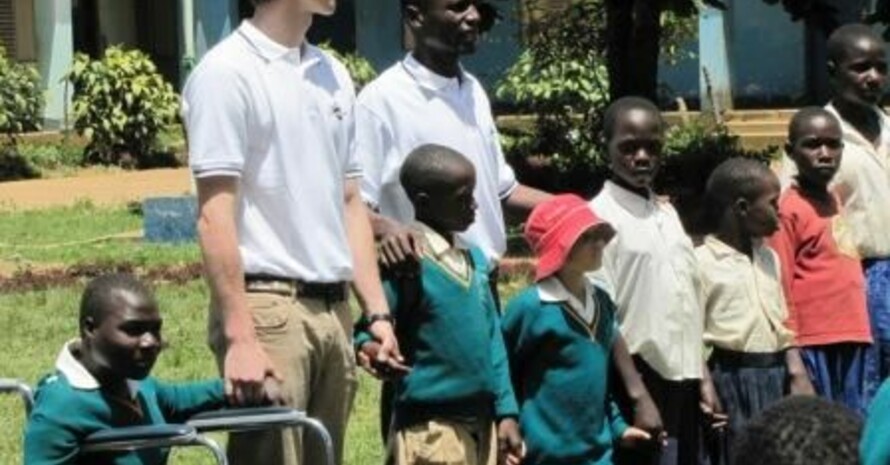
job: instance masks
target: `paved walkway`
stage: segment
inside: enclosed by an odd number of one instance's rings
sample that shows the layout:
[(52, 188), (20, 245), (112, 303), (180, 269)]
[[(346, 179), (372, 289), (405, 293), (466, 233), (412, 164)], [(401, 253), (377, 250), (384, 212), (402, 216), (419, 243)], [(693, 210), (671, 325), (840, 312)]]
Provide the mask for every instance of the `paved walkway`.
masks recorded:
[(182, 195), (191, 192), (191, 183), (189, 170), (185, 168), (177, 169), (161, 169), (137, 171), (84, 171), (75, 176), (55, 179), (43, 179), (0, 183), (0, 208), (35, 209), (69, 205), (87, 199), (98, 205), (120, 205), (154, 196)]

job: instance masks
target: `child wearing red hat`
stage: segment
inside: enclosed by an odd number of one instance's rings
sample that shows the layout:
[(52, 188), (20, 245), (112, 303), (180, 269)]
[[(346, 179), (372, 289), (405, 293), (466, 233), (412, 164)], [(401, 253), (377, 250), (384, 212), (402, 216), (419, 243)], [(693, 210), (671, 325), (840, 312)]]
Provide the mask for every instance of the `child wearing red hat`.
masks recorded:
[(587, 279), (586, 274), (600, 268), (603, 249), (616, 233), (611, 226), (597, 217), (584, 200), (574, 195), (559, 195), (541, 204), (533, 210), (526, 223), (525, 236), (538, 260), (534, 285), (522, 292), (508, 303), (502, 324), (507, 352), (509, 356), (515, 394), (520, 405), (520, 425), (527, 448), (524, 464), (558, 463), (580, 465), (612, 464), (613, 443), (633, 444), (651, 439), (652, 435), (641, 429), (627, 426), (608, 392), (610, 365), (613, 348), (622, 341), (615, 322), (615, 307), (608, 295)]

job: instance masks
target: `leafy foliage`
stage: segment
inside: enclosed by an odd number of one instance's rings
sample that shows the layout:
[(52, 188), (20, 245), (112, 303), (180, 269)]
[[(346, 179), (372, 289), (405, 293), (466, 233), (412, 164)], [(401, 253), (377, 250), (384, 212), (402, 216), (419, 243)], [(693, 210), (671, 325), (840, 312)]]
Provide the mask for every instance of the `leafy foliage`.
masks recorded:
[(4, 48), (0, 47), (0, 132), (8, 135), (40, 129), (44, 102), (44, 97), (41, 87), (40, 76), (35, 66), (27, 64), (17, 63), (9, 59)]
[(102, 59), (94, 61), (84, 54), (76, 54), (72, 68), (67, 75), (67, 80), (74, 86), (73, 103), (74, 126), (77, 131), (91, 140), (86, 150), (86, 162), (93, 163), (144, 166), (152, 165), (156, 138), (162, 129), (178, 121), (178, 98), (171, 85), (163, 79), (148, 56), (140, 51), (111, 47), (106, 50)]
[(356, 92), (360, 91), (363, 87), (377, 77), (377, 73), (368, 60), (361, 56), (355, 53), (342, 53), (336, 50), (327, 43), (323, 43), (318, 46), (331, 54), (342, 63), (343, 63), (350, 75), (356, 87)]
[[(561, 189), (584, 191), (590, 189), (590, 176), (602, 176), (606, 163), (601, 144), (602, 118), (609, 99), (608, 74), (605, 65), (607, 44), (604, 0), (569, 0), (563, 7), (553, 9), (552, 2), (529, 0), (523, 3), (522, 17), (534, 19), (526, 29), (526, 47), (515, 64), (508, 70), (496, 88), (496, 95), (499, 99), (513, 102), (521, 112), (535, 115), (531, 128), (502, 127), (502, 134), (507, 155), (521, 173), (527, 158), (536, 157), (549, 167), (554, 167), (561, 180)], [(673, 64), (689, 56), (683, 45), (696, 36), (696, 19), (687, 10), (686, 0), (676, 0), (662, 15), (663, 34), (661, 56)]]
[(662, 159), (662, 167), (656, 182), (655, 190), (660, 193), (669, 196), (677, 209), (688, 233), (693, 234), (702, 234), (705, 228), (702, 216), (702, 201), (707, 180), (713, 170), (725, 160), (736, 157), (750, 157), (769, 164), (778, 148), (769, 148), (757, 151), (745, 149), (741, 144), (739, 137), (730, 133), (725, 125), (718, 124), (706, 118), (700, 118), (676, 125), (668, 129)]

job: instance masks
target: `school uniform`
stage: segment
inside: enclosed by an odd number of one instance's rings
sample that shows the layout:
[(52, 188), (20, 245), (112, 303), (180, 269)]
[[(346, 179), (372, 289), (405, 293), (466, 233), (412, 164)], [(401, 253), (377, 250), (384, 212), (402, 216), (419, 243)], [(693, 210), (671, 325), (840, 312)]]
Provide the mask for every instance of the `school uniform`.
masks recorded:
[(875, 397), (869, 409), (860, 445), (860, 458), (862, 465), (885, 465), (890, 463), (890, 419), (890, 382), (885, 381)]
[(879, 385), (877, 355), (873, 347), (866, 302), (865, 283), (855, 244), (849, 239), (849, 228), (843, 216), (838, 214), (839, 206), (834, 198), (826, 205), (809, 197), (793, 184), (782, 196), (780, 203), (780, 230), (768, 241), (780, 258), (783, 289), (789, 313), (786, 324), (795, 334), (795, 341), (814, 387), (819, 395), (841, 403), (863, 415)]
[(890, 118), (879, 108), (875, 107), (881, 126), (880, 139), (876, 147), (842, 118), (830, 103), (826, 108), (840, 120), (843, 135), (844, 149), (839, 169), (832, 183), (832, 189), (839, 197), (842, 207), (841, 214), (847, 225), (850, 236), (862, 261), (865, 277), (868, 307), (874, 340), (880, 357), (880, 378), (885, 379), (890, 373), (890, 233), (890, 143)]
[(709, 234), (695, 252), (701, 268), (703, 301), (705, 306), (705, 320), (704, 343), (710, 354), (708, 361), (713, 381), (724, 410), (729, 417), (730, 433), (738, 433), (750, 418), (784, 396), (788, 374), (784, 351), (793, 344), (794, 333), (783, 324), (788, 315), (782, 290), (778, 257), (773, 250), (758, 241), (753, 246), (751, 258)]
[(533, 465), (556, 463), (578, 465), (603, 465), (612, 463), (613, 443), (619, 440), (627, 426), (608, 389), (612, 346), (618, 333), (614, 305), (604, 291), (588, 283), (586, 301), (582, 302), (569, 293), (557, 278), (550, 277), (521, 292), (507, 304), (503, 322), (504, 337), (520, 410), (520, 424), (528, 454), (523, 463)]
[(71, 465), (80, 464), (103, 465), (164, 465), (167, 460), (168, 450), (159, 448), (129, 452), (80, 454), (80, 447), (86, 437), (96, 432), (121, 427), (185, 422), (190, 417), (200, 412), (223, 407), (225, 401), (222, 380), (191, 383), (166, 384), (149, 377), (139, 381), (127, 380), (130, 398), (120, 399), (112, 397), (75, 357), (71, 351), (76, 345), (72, 340), (63, 347), (57, 359), (54, 372), (41, 380), (35, 394), (35, 407), (26, 424), (24, 444), (24, 465)]
[[(333, 57), (308, 43), (291, 49), (276, 42), (246, 20), (236, 30), (207, 53), (189, 77), (183, 92), (182, 113), (189, 141), (189, 163), (195, 179), (226, 177), (237, 180), (234, 217), (247, 302), (258, 342), (282, 379), (281, 390), (289, 405), (321, 421), (331, 434), (337, 463), (341, 463), (346, 427), (357, 384), (352, 340), (352, 316), (347, 300), (347, 286), (353, 279), (353, 262), (346, 228), (344, 195), (347, 181), (357, 182), (362, 173), (354, 152), (354, 88), (346, 68)], [(231, 462), (288, 465), (321, 462), (324, 448), (318, 438), (292, 430), (268, 431), (231, 434), (227, 447)], [(228, 350), (220, 309), (211, 309), (208, 341), (221, 368)]]
[[(700, 299), (700, 280), (692, 242), (685, 232), (675, 210), (668, 201), (658, 198), (652, 193), (647, 197), (640, 196), (608, 180), (602, 190), (590, 203), (594, 211), (617, 230), (617, 236), (604, 248), (602, 268), (593, 275), (595, 282), (608, 291), (616, 305), (619, 326), (644, 382), (661, 414), (670, 443), (670, 454), (677, 457), (669, 463), (694, 464), (699, 462), (701, 414), (699, 402), (703, 363), (701, 343), (703, 331), (703, 309)], [(639, 463), (643, 459), (628, 451), (620, 451), (616, 456), (617, 463)]]
[[(430, 463), (494, 464), (497, 460), (496, 419), (519, 415), (512, 388), (499, 318), (488, 284), (487, 260), (480, 249), (452, 247), (446, 239), (418, 222), (416, 226), (424, 232), (425, 246), (419, 281), (415, 277), (395, 278), (384, 282), (385, 291), (396, 321), (396, 332), (402, 352), (412, 370), (405, 376), (393, 382), (392, 426), (388, 446), (390, 457), (395, 464)], [(357, 348), (371, 338), (360, 320), (356, 337)], [(419, 286), (414, 292), (408, 290), (409, 286)]]

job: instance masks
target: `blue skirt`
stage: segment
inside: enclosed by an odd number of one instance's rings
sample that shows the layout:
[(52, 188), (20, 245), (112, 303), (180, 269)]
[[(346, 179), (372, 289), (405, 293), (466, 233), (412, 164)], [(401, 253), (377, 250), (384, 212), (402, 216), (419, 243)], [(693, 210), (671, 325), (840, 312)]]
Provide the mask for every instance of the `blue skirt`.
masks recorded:
[(874, 341), (877, 348), (879, 360), (879, 375), (881, 380), (886, 379), (890, 373), (890, 259), (870, 259), (862, 262), (865, 275), (867, 296), (867, 303)]
[(744, 353), (715, 349), (709, 361), (711, 376), (724, 411), (729, 417), (729, 437), (734, 436), (744, 428), (748, 420), (785, 396), (786, 390), (787, 371), (784, 352), (770, 353)]
[(815, 390), (820, 396), (843, 405), (865, 417), (869, 406), (880, 384), (877, 352), (872, 344), (861, 343), (840, 343), (827, 345), (800, 347), (801, 357)]

